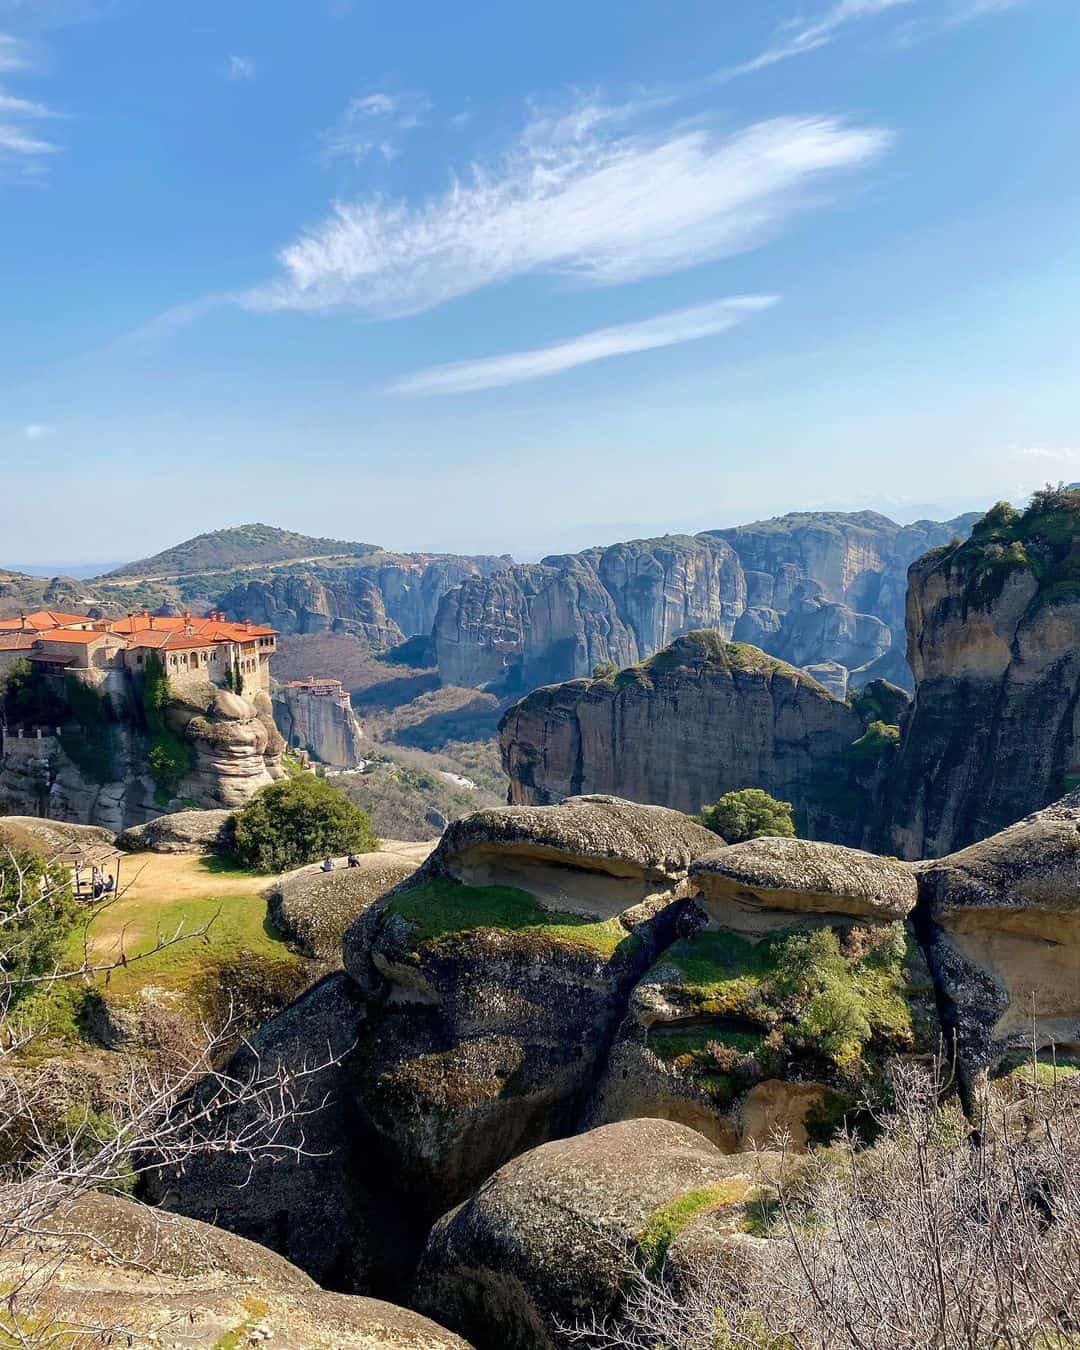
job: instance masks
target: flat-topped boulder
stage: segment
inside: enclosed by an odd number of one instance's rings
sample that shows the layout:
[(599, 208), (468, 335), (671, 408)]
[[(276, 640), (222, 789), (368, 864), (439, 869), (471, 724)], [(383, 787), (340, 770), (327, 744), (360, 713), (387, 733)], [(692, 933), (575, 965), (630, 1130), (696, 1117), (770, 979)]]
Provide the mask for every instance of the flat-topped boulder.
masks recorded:
[(119, 847), (132, 852), (187, 853), (199, 854), (220, 851), (229, 842), (227, 825), (233, 813), (225, 809), (188, 810), (162, 815), (143, 824), (125, 829), (116, 840)]
[(470, 1338), (483, 1350), (552, 1350), (566, 1343), (561, 1331), (579, 1321), (618, 1313), (629, 1255), (656, 1274), (684, 1229), (702, 1215), (727, 1216), (727, 1225), (717, 1224), (703, 1254), (715, 1254), (723, 1245), (751, 1241), (736, 1235), (760, 1172), (753, 1157), (726, 1158), (704, 1137), (683, 1125), (656, 1119), (637, 1119), (607, 1126), (538, 1147), (503, 1166), (466, 1202), (443, 1217), (432, 1230), (414, 1283), (413, 1304)]
[(949, 926), (964, 927), (966, 917), (981, 911), (1013, 916), (1010, 927), (1048, 936), (1047, 922), (1053, 915), (1066, 921), (1080, 919), (1080, 792), (1074, 792), (1040, 811), (1032, 814), (992, 836), (937, 861), (918, 866), (920, 892), (934, 919)]
[(607, 795), (571, 797), (556, 806), (512, 806), (485, 809), (450, 825), (426, 866), (425, 875), (446, 877), (468, 885), (509, 885), (526, 890), (547, 908), (597, 917), (610, 918), (666, 891), (685, 878), (690, 862), (717, 847), (717, 837), (686, 814), (663, 807), (643, 805)]
[(199, 1221), (164, 1212), (118, 1197), (92, 1192), (63, 1202), (55, 1215), (41, 1223), (33, 1236), (11, 1244), (0, 1257), (0, 1276), (17, 1291), (16, 1308), (26, 1326), (77, 1327), (79, 1344), (86, 1343), (165, 1344), (197, 1348), (268, 1343), (317, 1350), (470, 1350), (465, 1341), (415, 1312), (372, 1299), (325, 1292), (291, 1263), (255, 1243)]
[(731, 903), (794, 914), (846, 916), (883, 922), (905, 919), (914, 909), (919, 891), (912, 870), (896, 860), (839, 845), (789, 838), (765, 837), (726, 847), (694, 862), (690, 868), (691, 879), (712, 919), (722, 916), (724, 906)]
[(1080, 793), (1075, 792), (990, 837), (932, 863), (916, 865), (921, 902), (930, 921), (928, 932), (929, 960), (945, 1000), (951, 1031), (955, 1033), (962, 1072), (966, 1079), (1000, 1059), (1010, 1047), (1052, 1043), (1071, 1048), (1080, 1044)]
[(340, 961), (344, 932), (374, 901), (413, 874), (419, 865), (419, 860), (384, 850), (360, 855), (355, 865), (345, 865), (344, 860), (330, 872), (324, 872), (319, 864), (304, 867), (277, 878), (266, 891), (271, 918), (286, 937), (303, 955), (314, 959)]
[(616, 876), (645, 876), (660, 879), (685, 873), (690, 863), (717, 846), (717, 836), (684, 813), (660, 806), (644, 805), (612, 796), (600, 794), (567, 798), (554, 807), (512, 806), (482, 810), (450, 825), (432, 859), (453, 870), (478, 865), (490, 854), (548, 860)]

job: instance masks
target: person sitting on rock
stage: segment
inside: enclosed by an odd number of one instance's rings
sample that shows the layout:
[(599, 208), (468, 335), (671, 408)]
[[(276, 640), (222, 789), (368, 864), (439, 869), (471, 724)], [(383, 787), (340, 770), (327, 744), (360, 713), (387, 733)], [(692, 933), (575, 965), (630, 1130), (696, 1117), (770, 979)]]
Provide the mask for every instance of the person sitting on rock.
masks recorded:
[(321, 866), (321, 870), (324, 872), (331, 872), (334, 868), (334, 862), (333, 858), (328, 856), (324, 860)]
[(347, 864), (349, 868), (358, 868), (360, 865), (360, 858), (354, 853), (349, 853), (347, 860)]

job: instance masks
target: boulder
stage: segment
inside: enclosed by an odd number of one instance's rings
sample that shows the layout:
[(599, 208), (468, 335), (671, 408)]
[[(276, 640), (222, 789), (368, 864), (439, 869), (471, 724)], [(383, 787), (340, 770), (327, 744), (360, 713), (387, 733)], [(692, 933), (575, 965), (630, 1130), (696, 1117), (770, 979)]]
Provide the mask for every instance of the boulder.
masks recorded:
[(357, 866), (340, 866), (328, 874), (317, 864), (298, 869), (277, 879), (267, 890), (271, 918), (288, 940), (304, 955), (312, 959), (340, 961), (343, 938), (350, 925), (378, 898), (413, 874), (418, 866), (417, 860), (380, 851), (361, 855)]
[(717, 836), (683, 813), (662, 807), (646, 806), (607, 795), (569, 797), (556, 807), (505, 807), (482, 810), (451, 824), (429, 862), (428, 871), (471, 885), (522, 885), (549, 906), (612, 916), (683, 879), (691, 862), (716, 848)]
[(731, 907), (800, 913), (855, 917), (863, 921), (886, 922), (906, 919), (915, 907), (919, 888), (910, 869), (896, 860), (838, 845), (792, 838), (766, 837), (723, 848), (693, 862), (690, 871), (704, 908), (717, 922), (727, 922)]
[(113, 855), (117, 844), (116, 836), (110, 831), (98, 826), (76, 824), (33, 816), (0, 815), (0, 847), (34, 850), (48, 858), (70, 863), (77, 861), (82, 865), (91, 865)]
[(105, 1194), (91, 1193), (69, 1199), (31, 1236), (7, 1245), (0, 1257), (0, 1275), (6, 1287), (17, 1288), (15, 1308), (27, 1325), (75, 1325), (103, 1343), (162, 1344), (212, 1348), (266, 1343), (321, 1350), (469, 1350), (465, 1341), (414, 1312), (370, 1299), (325, 1292), (297, 1268), (263, 1247), (209, 1225)]
[(679, 814), (608, 799), (584, 799), (549, 808), (497, 808), (453, 824), (417, 876), (368, 910), (345, 937), (344, 965), (370, 1002), (370, 1030), (358, 1048), (358, 1108), (390, 1157), (401, 1184), (432, 1217), (458, 1202), (497, 1167), (520, 1151), (572, 1129), (635, 983), (677, 928), (690, 858), (715, 844), (715, 836)]
[(921, 904), (929, 921), (928, 946), (931, 965), (945, 1000), (948, 1026), (955, 1034), (964, 1080), (999, 1060), (1010, 1047), (1052, 1043), (1072, 1049), (1080, 1047), (1080, 792), (1075, 792), (989, 838), (935, 862), (916, 866)]
[(691, 1124), (727, 1153), (757, 1146), (777, 1127), (786, 1130), (795, 1145), (826, 1142), (859, 1101), (879, 1101), (890, 1058), (933, 1051), (939, 1038), (933, 988), (919, 945), (902, 922), (916, 905), (916, 881), (904, 864), (838, 846), (784, 838), (763, 838), (718, 850), (690, 864), (690, 885), (701, 924), (665, 950), (634, 989), (614, 1047), (591, 1100), (585, 1120), (595, 1124), (644, 1114)]
[(413, 1305), (471, 1338), (481, 1350), (554, 1350), (565, 1343), (562, 1331), (573, 1324), (618, 1313), (628, 1268), (636, 1260), (655, 1272), (661, 1268), (675, 1239), (695, 1218), (707, 1213), (728, 1216), (727, 1233), (718, 1225), (709, 1246), (713, 1253), (737, 1242), (733, 1236), (759, 1183), (760, 1171), (754, 1159), (726, 1157), (695, 1131), (668, 1121), (639, 1119), (613, 1124), (535, 1148), (503, 1166), (466, 1202), (443, 1217), (431, 1231), (414, 1284)]
[(188, 810), (162, 815), (144, 824), (128, 828), (122, 832), (117, 841), (120, 848), (135, 852), (181, 853), (204, 854), (223, 850), (228, 844), (227, 824), (233, 813), (224, 809), (202, 810)]

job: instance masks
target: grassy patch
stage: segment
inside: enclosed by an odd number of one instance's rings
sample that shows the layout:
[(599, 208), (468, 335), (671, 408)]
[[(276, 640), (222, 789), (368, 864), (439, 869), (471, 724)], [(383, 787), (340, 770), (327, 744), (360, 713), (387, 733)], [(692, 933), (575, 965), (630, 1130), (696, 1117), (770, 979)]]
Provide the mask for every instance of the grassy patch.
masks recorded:
[(587, 948), (609, 959), (626, 943), (636, 943), (639, 939), (627, 932), (618, 919), (597, 921), (576, 915), (545, 910), (527, 891), (507, 886), (467, 886), (437, 877), (393, 898), (387, 908), (412, 924), (417, 942), (434, 941), (486, 928), (536, 934), (556, 943)]
[(749, 1188), (745, 1180), (726, 1180), (685, 1192), (652, 1214), (636, 1238), (639, 1252), (649, 1274), (656, 1277), (662, 1268), (671, 1244), (693, 1219), (699, 1215), (741, 1202), (745, 1199)]
[[(121, 883), (124, 893), (110, 906), (100, 909), (87, 931), (82, 923), (71, 932), (61, 953), (61, 963), (69, 968), (82, 964), (84, 933), (88, 936), (92, 964), (109, 964), (124, 955), (128, 963), (95, 978), (89, 987), (81, 980), (62, 982), (34, 997), (34, 1012), (48, 1026), (51, 1039), (73, 1041), (79, 1037), (79, 1023), (85, 1000), (97, 992), (113, 1002), (130, 1002), (147, 984), (181, 992), (188, 1003), (203, 1008), (209, 995), (220, 990), (223, 971), (236, 971), (255, 987), (253, 997), (263, 999), (268, 982), (287, 990), (306, 969), (268, 921), (266, 902), (258, 893), (265, 880), (231, 869), (218, 869), (214, 861), (190, 855), (132, 855), (124, 859)], [(192, 934), (209, 923), (205, 936), (188, 938), (140, 961), (131, 959), (154, 948), (160, 935)]]

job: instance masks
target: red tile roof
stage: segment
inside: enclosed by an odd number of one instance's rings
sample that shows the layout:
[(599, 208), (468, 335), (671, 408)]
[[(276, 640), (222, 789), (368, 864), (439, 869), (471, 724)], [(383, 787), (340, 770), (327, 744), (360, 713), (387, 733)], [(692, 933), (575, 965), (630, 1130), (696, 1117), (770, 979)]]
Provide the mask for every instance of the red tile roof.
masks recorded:
[(29, 613), (19, 617), (0, 620), (0, 630), (9, 631), (30, 630), (43, 631), (74, 624), (92, 624), (94, 620), (84, 615), (74, 615), (61, 612), (43, 610)]
[(115, 635), (100, 631), (89, 631), (73, 629), (58, 628), (37, 635), (36, 639), (37, 643), (80, 645), (88, 645)]
[(25, 650), (31, 649), (36, 639), (36, 634), (32, 632), (19, 632), (0, 632), (0, 651)]

